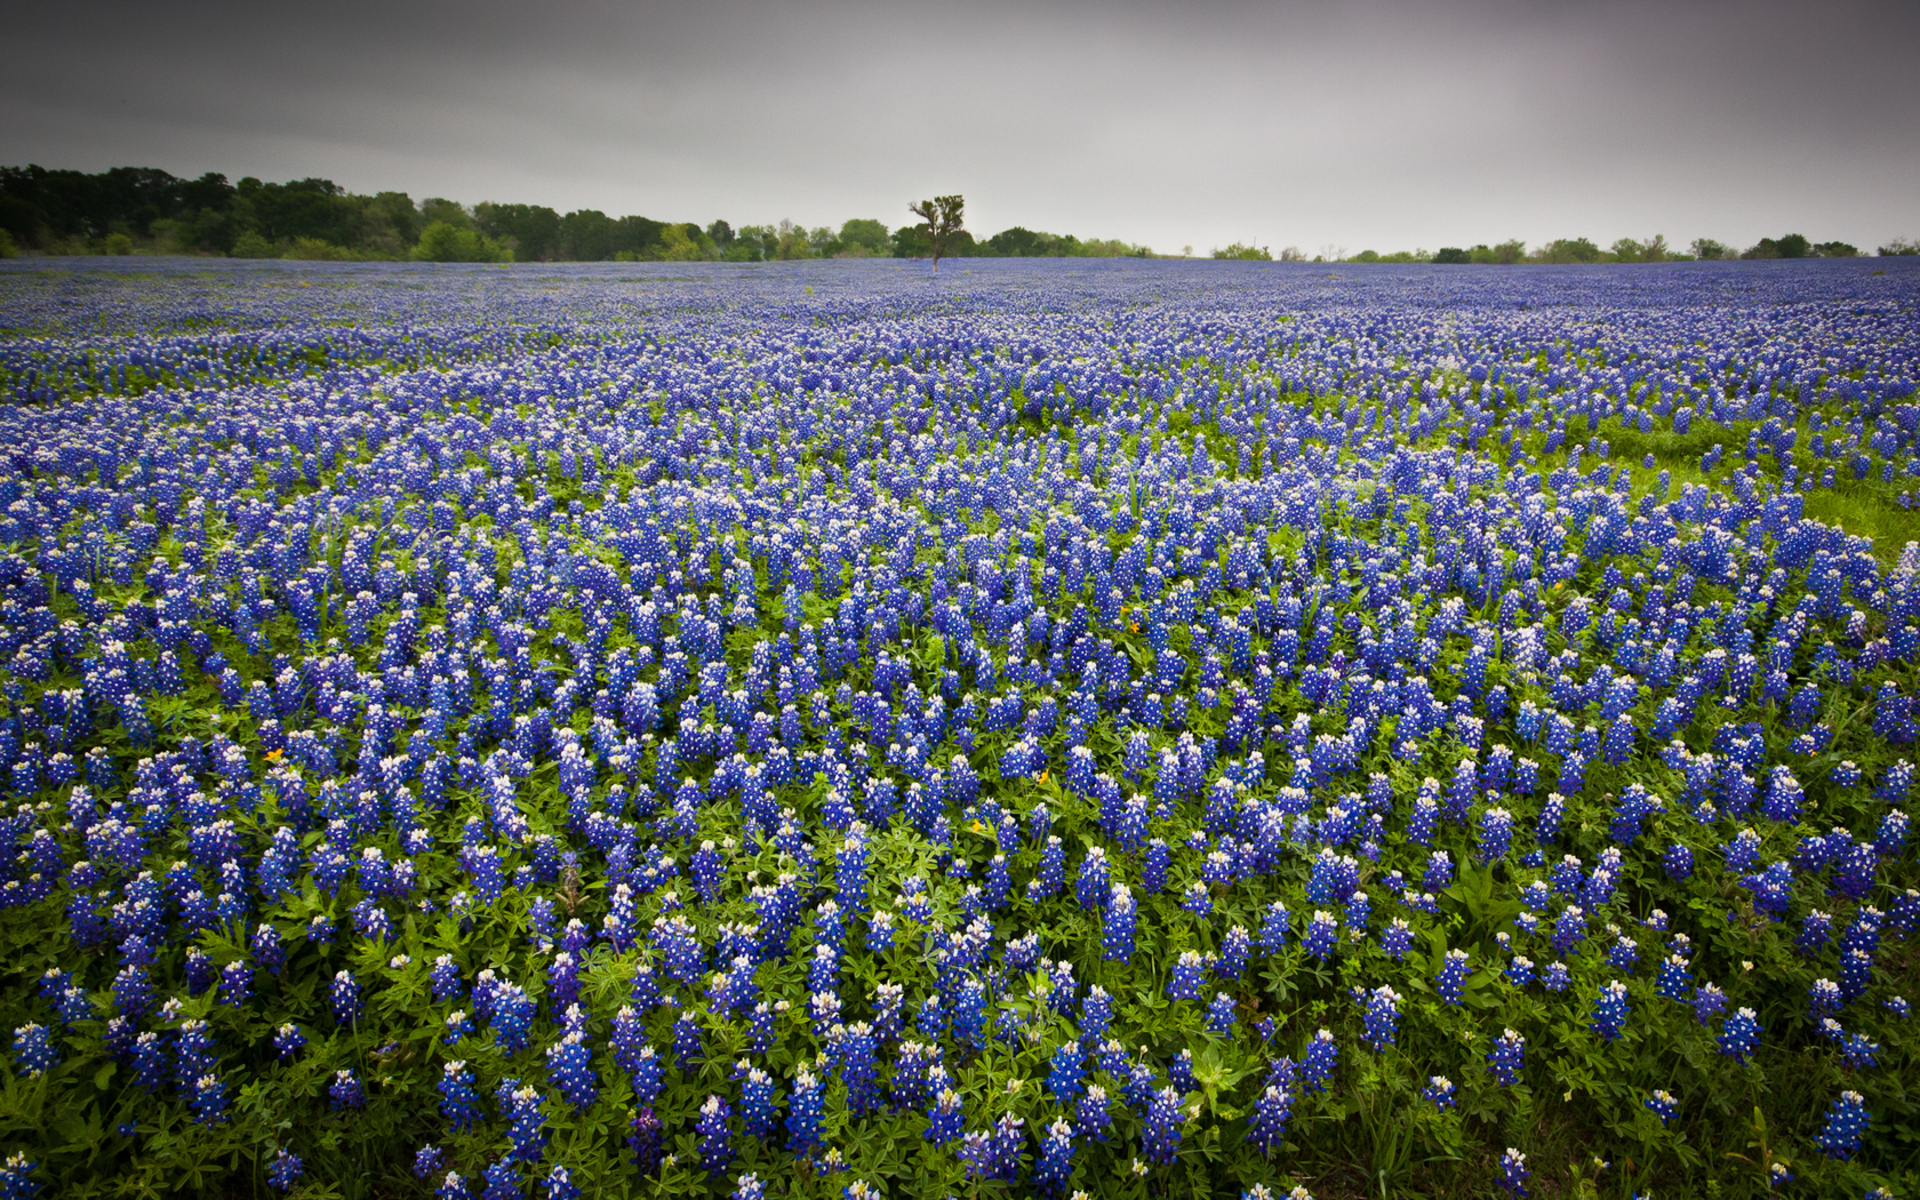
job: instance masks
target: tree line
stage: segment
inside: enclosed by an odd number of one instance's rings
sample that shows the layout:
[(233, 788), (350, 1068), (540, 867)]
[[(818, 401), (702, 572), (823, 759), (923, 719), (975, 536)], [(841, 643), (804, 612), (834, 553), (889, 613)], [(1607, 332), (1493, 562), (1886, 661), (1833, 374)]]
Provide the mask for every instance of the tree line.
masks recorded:
[[(416, 202), (407, 193), (356, 194), (320, 177), (271, 184), (249, 176), (234, 182), (214, 172), (189, 180), (155, 168), (120, 167), (93, 174), (32, 166), (0, 168), (0, 254), (25, 250), (53, 254), (172, 254), (304, 259), (464, 261), (759, 261), (843, 257), (929, 257), (933, 247), (926, 223), (890, 228), (878, 219), (851, 219), (838, 226), (808, 229), (790, 222), (736, 227), (721, 219), (703, 225), (582, 209), (564, 213), (543, 205), (483, 202), (468, 206), (437, 196)], [(1027, 230), (1017, 226), (980, 241), (962, 228), (943, 239), (942, 257), (1150, 256), (1147, 246)]]
[[(1415, 250), (1382, 254), (1368, 249), (1352, 256), (1340, 255), (1339, 261), (1506, 265), (1523, 263), (1576, 264), (1862, 257), (1860, 249), (1842, 241), (1815, 242), (1796, 232), (1778, 238), (1766, 237), (1744, 251), (1711, 238), (1696, 238), (1684, 250), (1669, 246), (1661, 234), (1647, 239), (1619, 238), (1606, 249), (1587, 238), (1562, 238), (1531, 248), (1518, 238), (1493, 245), (1478, 244), (1469, 248), (1445, 247), (1437, 251)], [(1905, 239), (1898, 239), (1878, 249), (1880, 256), (1920, 254), (1920, 247)], [(1282, 257), (1303, 257), (1291, 247)]]

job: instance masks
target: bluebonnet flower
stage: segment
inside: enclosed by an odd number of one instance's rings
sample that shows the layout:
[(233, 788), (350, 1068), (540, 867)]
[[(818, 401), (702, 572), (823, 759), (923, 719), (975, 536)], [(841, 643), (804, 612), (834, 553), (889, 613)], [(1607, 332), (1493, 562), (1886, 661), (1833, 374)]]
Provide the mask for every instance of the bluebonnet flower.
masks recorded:
[(796, 1073), (790, 1093), (789, 1109), (786, 1124), (790, 1148), (797, 1154), (807, 1156), (820, 1145), (820, 1128), (824, 1113), (822, 1087), (816, 1076), (803, 1065)]
[(1269, 955), (1277, 954), (1285, 945), (1290, 928), (1291, 913), (1281, 902), (1273, 901), (1264, 912), (1258, 943), (1263, 952)]
[(1693, 999), (1693, 1007), (1697, 1021), (1703, 1025), (1707, 1024), (1724, 1009), (1727, 1002), (1726, 994), (1717, 985), (1707, 983), (1696, 987)]
[(576, 1112), (583, 1111), (592, 1104), (598, 1093), (598, 1080), (592, 1066), (592, 1053), (585, 1043), (584, 1034), (577, 1030), (567, 1033), (547, 1049), (548, 1072), (554, 1086)]
[(1501, 1037), (1494, 1041), (1492, 1049), (1486, 1056), (1489, 1070), (1501, 1086), (1510, 1087), (1518, 1082), (1518, 1074), (1525, 1066), (1525, 1038), (1514, 1030), (1508, 1027)]
[[(1477, 857), (1483, 863), (1495, 862), (1505, 857), (1511, 844), (1513, 822), (1511, 812), (1496, 806), (1485, 810), (1482, 814)], [(1435, 890), (1428, 884), (1429, 890)]]
[(1162, 1166), (1172, 1162), (1182, 1137), (1181, 1128), (1184, 1124), (1184, 1114), (1181, 1108), (1181, 1096), (1170, 1086), (1154, 1092), (1145, 1120), (1141, 1144), (1148, 1161)]
[(8, 1200), (28, 1200), (40, 1190), (41, 1184), (32, 1179), (33, 1170), (39, 1165), (37, 1160), (29, 1160), (24, 1153), (17, 1152), (8, 1156), (0, 1166), (0, 1196)]
[(1446, 1076), (1435, 1075), (1430, 1077), (1429, 1086), (1422, 1091), (1422, 1096), (1442, 1111), (1455, 1107), (1457, 1102), (1455, 1097), (1456, 1087)]
[(522, 1085), (518, 1078), (505, 1078), (496, 1089), (496, 1099), (508, 1124), (508, 1136), (512, 1146), (506, 1161), (536, 1163), (543, 1158), (548, 1136), (541, 1107), (543, 1098), (533, 1087)]
[(1395, 917), (1383, 931), (1381, 937), (1382, 949), (1397, 961), (1402, 961), (1412, 947), (1412, 930), (1404, 918)]
[(330, 989), (330, 994), (334, 1016), (337, 1023), (344, 1026), (354, 1023), (362, 1012), (359, 986), (352, 972), (344, 969), (335, 974)]
[(35, 1078), (57, 1065), (60, 1060), (58, 1050), (52, 1043), (49, 1032), (44, 1026), (30, 1022), (14, 1029), (13, 1048), (18, 1070), (28, 1078)]
[(923, 1136), (937, 1145), (943, 1145), (962, 1136), (964, 1113), (959, 1095), (950, 1087), (942, 1086), (936, 1092), (929, 1114), (929, 1125)]
[(455, 1132), (466, 1132), (481, 1118), (478, 1095), (473, 1086), (474, 1080), (464, 1061), (456, 1060), (444, 1065), (439, 1087), (442, 1098), (441, 1111)]
[(1761, 1032), (1754, 1010), (1742, 1006), (1723, 1021), (1722, 1031), (1716, 1040), (1720, 1053), (1733, 1058), (1739, 1062), (1746, 1062), (1751, 1058), (1757, 1048)]
[(1195, 1001), (1199, 1000), (1206, 973), (1205, 962), (1198, 951), (1188, 950), (1182, 952), (1174, 967), (1167, 988), (1167, 993), (1171, 999)]
[(270, 1186), (281, 1192), (289, 1191), (303, 1173), (304, 1166), (300, 1157), (283, 1148), (276, 1148), (274, 1157), (267, 1167), (267, 1179)]
[(545, 1200), (578, 1200), (582, 1193), (578, 1185), (573, 1183), (569, 1169), (560, 1165), (554, 1165), (544, 1181), (544, 1192)]
[(1454, 949), (1448, 951), (1435, 980), (1435, 991), (1444, 1004), (1458, 1006), (1464, 1002), (1465, 981), (1471, 970), (1468, 965), (1468, 956), (1463, 950)]
[(1505, 1150), (1500, 1162), (1501, 1176), (1495, 1181), (1512, 1196), (1525, 1196), (1530, 1193), (1525, 1183), (1531, 1175), (1525, 1164), (1527, 1156), (1514, 1148), (1510, 1147)]
[(1104, 1142), (1111, 1124), (1108, 1094), (1104, 1086), (1092, 1083), (1081, 1096), (1074, 1109), (1075, 1128), (1080, 1135)]
[(1303, 1091), (1310, 1094), (1324, 1090), (1338, 1062), (1338, 1050), (1330, 1030), (1320, 1029), (1308, 1042), (1300, 1067), (1300, 1073), (1304, 1081)]
[(1271, 1158), (1284, 1142), (1291, 1111), (1292, 1099), (1290, 1092), (1278, 1084), (1268, 1083), (1255, 1098), (1253, 1114), (1249, 1120), (1248, 1139), (1267, 1157)]
[(1050, 1195), (1058, 1195), (1064, 1193), (1073, 1171), (1074, 1127), (1063, 1119), (1056, 1119), (1048, 1128), (1041, 1142), (1041, 1154), (1035, 1168), (1035, 1181), (1042, 1191)]
[(1364, 1017), (1367, 1040), (1376, 1053), (1384, 1052), (1386, 1046), (1396, 1043), (1397, 1032), (1399, 995), (1388, 986), (1384, 985), (1370, 993), (1367, 999)]
[(1332, 954), (1338, 939), (1338, 925), (1332, 914), (1324, 910), (1316, 910), (1309, 922), (1307, 930), (1302, 939), (1302, 947), (1309, 955), (1322, 962)]
[(1236, 1027), (1234, 1001), (1226, 992), (1218, 992), (1209, 1004), (1207, 1026), (1209, 1032), (1220, 1036), (1231, 1036)]
[(490, 1163), (482, 1175), (485, 1185), (478, 1200), (519, 1200), (522, 1193), (516, 1162), (510, 1155)]
[(1668, 1124), (1676, 1114), (1678, 1101), (1670, 1093), (1663, 1089), (1656, 1089), (1645, 1101), (1646, 1106), (1659, 1117), (1663, 1125)]
[(1680, 1003), (1686, 1002), (1691, 985), (1690, 965), (1687, 959), (1674, 953), (1660, 963), (1655, 982), (1656, 994), (1665, 999)]
[(1611, 1041), (1617, 1039), (1624, 1030), (1628, 1014), (1627, 987), (1615, 979), (1603, 988), (1596, 999), (1590, 1027), (1605, 1040)]
[(1109, 961), (1130, 962), (1134, 951), (1136, 908), (1131, 893), (1124, 883), (1114, 883), (1105, 911), (1102, 938), (1103, 957)]
[(332, 1109), (358, 1109), (365, 1106), (366, 1098), (364, 1088), (355, 1072), (343, 1069), (336, 1072), (333, 1080), (328, 1089)]

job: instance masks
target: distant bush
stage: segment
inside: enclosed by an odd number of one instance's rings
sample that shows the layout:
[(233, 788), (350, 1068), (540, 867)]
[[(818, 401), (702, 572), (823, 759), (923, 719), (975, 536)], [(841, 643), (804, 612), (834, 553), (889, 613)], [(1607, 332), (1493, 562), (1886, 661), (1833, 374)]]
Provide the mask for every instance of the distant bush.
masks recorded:
[(1475, 245), (1470, 251), (1470, 261), (1477, 264), (1510, 265), (1523, 261), (1526, 254), (1526, 244), (1519, 239), (1512, 239), (1492, 246), (1481, 244)]
[(254, 231), (246, 231), (234, 241), (231, 257), (260, 259), (276, 257), (275, 247), (268, 239)]
[(1212, 251), (1212, 258), (1220, 260), (1272, 261), (1272, 256), (1267, 248), (1235, 242), (1224, 249), (1216, 249)]
[(1551, 264), (1597, 263), (1606, 257), (1604, 252), (1587, 237), (1556, 239), (1529, 256), (1532, 261)]
[(496, 241), (469, 228), (459, 228), (446, 221), (434, 221), (427, 226), (412, 254), (416, 261), (447, 262), (496, 262), (511, 261), (512, 254)]

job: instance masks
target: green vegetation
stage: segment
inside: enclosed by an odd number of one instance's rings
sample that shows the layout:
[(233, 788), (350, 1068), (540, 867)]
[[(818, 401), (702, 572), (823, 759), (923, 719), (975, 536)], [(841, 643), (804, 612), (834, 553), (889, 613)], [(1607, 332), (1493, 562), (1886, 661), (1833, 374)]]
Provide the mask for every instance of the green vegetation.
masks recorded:
[[(820, 258), (928, 257), (932, 250), (925, 223), (893, 230), (876, 218), (855, 218), (835, 227), (804, 228), (791, 222), (736, 227), (721, 219), (704, 226), (585, 209), (562, 213), (547, 206), (485, 201), (469, 206), (440, 197), (415, 202), (407, 193), (354, 194), (326, 179), (310, 178), (281, 184), (209, 173), (188, 181), (154, 168), (116, 168), (96, 174), (31, 166), (0, 168), (0, 258), (26, 250), (49, 254), (192, 255), (331, 261), (408, 259), (439, 262), (572, 261), (771, 261)], [(955, 220), (938, 257), (1152, 256), (1148, 246), (1012, 228), (980, 243)]]
[[(1522, 240), (1514, 239), (1494, 245), (1478, 244), (1470, 248), (1446, 247), (1436, 252), (1420, 249), (1382, 253), (1370, 249), (1336, 260), (1354, 263), (1414, 263), (1504, 265), (1523, 263), (1569, 264), (1634, 263), (1707, 260), (1828, 257), (1837, 258), (1860, 257), (1857, 247), (1841, 241), (1812, 242), (1800, 233), (1762, 239), (1754, 246), (1742, 252), (1712, 238), (1696, 238), (1685, 253), (1670, 249), (1663, 234), (1642, 241), (1622, 237), (1605, 249), (1586, 237), (1556, 239), (1530, 251)], [(1920, 253), (1920, 244), (1899, 240), (1878, 250), (1881, 255)]]

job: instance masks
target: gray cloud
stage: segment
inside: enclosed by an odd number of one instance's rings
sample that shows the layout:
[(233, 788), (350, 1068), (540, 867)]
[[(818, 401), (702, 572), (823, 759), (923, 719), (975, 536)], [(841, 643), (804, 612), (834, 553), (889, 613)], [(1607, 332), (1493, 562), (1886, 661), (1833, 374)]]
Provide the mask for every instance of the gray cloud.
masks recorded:
[(906, 200), (941, 190), (967, 194), (970, 226), (986, 234), (1011, 224), (1200, 249), (1232, 241), (1387, 249), (1521, 238), (1707, 235), (1742, 243), (1791, 230), (1864, 244), (1920, 232), (1920, 94), (1909, 73), (1920, 44), (1920, 9), (1910, 3), (1548, 3), (1529, 0), (1444, 0), (1434, 3), (872, 3), (164, 5), (124, 2), (39, 6), (11, 22), (12, 67), (0, 81), (0, 161), (98, 169), (123, 163), (276, 178), (321, 174), (355, 190), (533, 202), (680, 219), (833, 223), (858, 215), (904, 223)]

